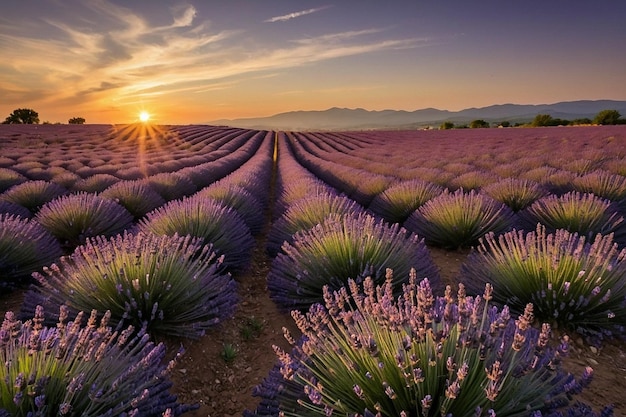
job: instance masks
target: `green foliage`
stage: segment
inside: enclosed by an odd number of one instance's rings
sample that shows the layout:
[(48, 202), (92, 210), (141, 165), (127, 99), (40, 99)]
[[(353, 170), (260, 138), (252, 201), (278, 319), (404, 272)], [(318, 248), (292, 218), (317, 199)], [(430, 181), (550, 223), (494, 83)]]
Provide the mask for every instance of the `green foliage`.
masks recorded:
[(39, 124), (39, 116), (37, 112), (32, 109), (23, 108), (19, 108), (14, 110), (5, 120), (2, 124)]
[(466, 193), (462, 188), (452, 193), (446, 190), (440, 195), (428, 201), (412, 214), (405, 223), (405, 227), (425, 239), (426, 243), (449, 249), (454, 249), (473, 246), (478, 243), (479, 238), (490, 232), (501, 233), (509, 230), (512, 226), (514, 213), (506, 205), (474, 190)]
[(446, 130), (455, 128), (454, 123), (450, 122), (444, 122), (440, 125), (439, 129), (442, 130)]
[(573, 186), (576, 190), (585, 193), (592, 193), (596, 196), (616, 202), (626, 199), (626, 177), (621, 175), (613, 174), (607, 171), (601, 170), (596, 170), (594, 171), (574, 179)]
[(594, 118), (593, 121), (594, 124), (609, 125), (613, 125), (618, 124), (620, 119), (621, 115), (617, 110), (610, 110), (608, 109), (600, 111)]
[(470, 171), (462, 173), (453, 178), (449, 183), (449, 189), (454, 190), (458, 189), (473, 190), (480, 190), (481, 188), (498, 180), (498, 176), (489, 171), (478, 169), (473, 169)]
[(531, 123), (531, 126), (536, 127), (554, 126), (565, 125), (569, 125), (570, 121), (557, 118), (553, 118), (550, 114), (537, 114)]
[(212, 244), (215, 252), (220, 256), (224, 256), (224, 266), (233, 269), (245, 268), (249, 262), (255, 241), (240, 214), (233, 209), (215, 200), (198, 196), (193, 196), (179, 200), (174, 200), (150, 212), (139, 222), (138, 227), (140, 231), (149, 232), (160, 235), (172, 235), (177, 234), (181, 236), (188, 235), (202, 239), (205, 244)]
[(292, 203), (283, 215), (275, 221), (268, 236), (267, 249), (268, 253), (274, 256), (280, 251), (281, 247), (285, 242), (292, 243), (295, 233), (306, 231), (322, 223), (330, 215), (341, 216), (345, 214), (356, 214), (364, 212), (363, 208), (353, 200), (345, 196), (323, 191), (320, 194), (302, 198)]
[(108, 416), (139, 415), (149, 417), (159, 417), (168, 412), (170, 416), (177, 416), (193, 408), (176, 402), (176, 397), (167, 392), (171, 384), (167, 378), (176, 361), (165, 362), (165, 348), (164, 344), (154, 345), (142, 331), (135, 338), (130, 335), (137, 332), (132, 327), (114, 332), (108, 325), (108, 313), (98, 322), (95, 310), (83, 326), (83, 312), (79, 313), (73, 321), (69, 321), (69, 312), (62, 306), (56, 327), (43, 327), (44, 311), (38, 306), (32, 319), (24, 322), (18, 321), (12, 312), (7, 312), (0, 328), (0, 391), (0, 416), (38, 416), (42, 417), (65, 416)]
[(94, 194), (81, 192), (81, 193), (65, 195), (46, 203), (38, 212), (35, 218), (42, 226), (60, 240), (62, 245), (67, 249), (72, 250), (77, 246), (84, 243), (87, 238), (100, 235), (111, 236), (120, 233), (132, 224), (133, 216), (123, 207), (114, 201), (100, 197)]
[(591, 119), (587, 118), (575, 118), (577, 119), (573, 119), (571, 122), (572, 125), (589, 125), (593, 123), (593, 122)]
[(540, 332), (533, 327), (532, 305), (528, 305), (520, 317), (515, 321), (505, 307), (500, 311), (491, 306), (492, 288), (487, 284), (482, 297), (467, 297), (461, 284), (456, 297), (449, 286), (443, 297), (434, 297), (427, 279), (418, 283), (414, 273), (397, 299), (389, 279), (379, 287), (368, 277), (361, 287), (351, 280), (346, 288), (335, 291), (324, 290), (325, 308), (318, 304), (311, 307), (306, 314), (294, 311), (292, 315), (303, 337), (297, 342), (287, 332), (286, 338), (294, 347), (290, 354), (273, 346), (281, 363), (257, 391), (268, 398), (281, 416), (301, 416), (436, 416), (526, 416), (534, 410), (548, 412), (567, 403), (570, 396), (589, 382), (592, 370), (587, 368), (580, 382), (559, 370), (560, 357), (567, 346), (566, 340), (557, 350), (549, 346), (551, 331), (549, 324), (543, 324)]
[(196, 193), (196, 195), (213, 199), (224, 205), (232, 208), (241, 215), (252, 234), (258, 234), (262, 229), (264, 222), (264, 212), (263, 207), (259, 201), (248, 191), (244, 187), (237, 185), (228, 183), (227, 181), (223, 180), (201, 190)]
[(424, 180), (415, 179), (401, 182), (394, 185), (388, 188), (373, 199), (368, 209), (381, 216), (391, 223), (403, 223), (409, 216), (413, 212), (429, 200), (437, 196), (443, 192), (443, 187)]
[(186, 176), (176, 173), (165, 172), (163, 173), (153, 175), (145, 179), (145, 180), (161, 197), (167, 201), (177, 200), (190, 195), (197, 191), (196, 185)]
[(515, 212), (517, 212), (527, 207), (539, 199), (547, 195), (547, 191), (538, 183), (531, 180), (515, 178), (505, 178), (497, 182), (484, 186), (482, 191), (496, 200), (505, 204)]
[(220, 353), (221, 358), (228, 364), (232, 363), (236, 358), (238, 353), (237, 349), (235, 345), (231, 343), (224, 343), (223, 346), (222, 350)]
[(141, 218), (149, 212), (165, 204), (165, 200), (144, 181), (119, 181), (105, 189), (100, 195), (102, 197), (112, 199), (127, 209), (133, 215), (136, 220)]
[(56, 183), (40, 180), (36, 181), (28, 181), (14, 186), (0, 195), (0, 199), (9, 202), (20, 205), (27, 208), (33, 215), (45, 204), (65, 194), (69, 191), (64, 187)]
[(278, 254), (273, 263), (267, 281), (270, 297), (286, 310), (296, 309), (305, 310), (312, 304), (322, 301), (323, 287), (328, 284), (332, 289), (337, 289), (345, 285), (349, 279), (363, 280), (368, 275), (378, 283), (383, 282), (387, 268), (393, 268), (397, 273), (394, 283), (395, 290), (399, 293), (411, 269), (416, 269), (419, 277), (430, 277), (434, 283), (439, 284), (438, 272), (422, 239), (402, 228), (397, 224), (390, 224), (366, 214), (356, 215), (328, 216), (324, 222), (307, 231), (297, 233), (292, 244), (284, 243), (282, 252)]
[(258, 337), (261, 333), (264, 327), (264, 322), (260, 319), (254, 316), (249, 316), (251, 317), (246, 318), (240, 330), (241, 335), (245, 340), (249, 340), (253, 338)]
[(23, 175), (11, 169), (7, 168), (0, 167), (0, 193), (1, 193), (16, 185), (17, 185), (25, 182), (29, 180)]
[(74, 191), (82, 191), (90, 193), (99, 193), (103, 191), (107, 188), (115, 184), (121, 180), (112, 174), (101, 173), (97, 174), (91, 175), (85, 178), (74, 183), (72, 189)]
[(68, 120), (68, 124), (84, 124), (86, 120), (82, 117), (73, 117)]
[(561, 327), (595, 337), (617, 336), (625, 334), (623, 325), (626, 321), (626, 250), (619, 251), (611, 236), (596, 235), (594, 241), (562, 229), (547, 235), (545, 226), (537, 225), (536, 231), (525, 234), (521, 231), (513, 231), (497, 237), (492, 234), (487, 235), (478, 248), (461, 267), (461, 277), (470, 293), (478, 293), (487, 282), (495, 287), (494, 298), (499, 303), (509, 305), (514, 312), (520, 313), (528, 302), (533, 302), (535, 314), (542, 320), (556, 323)]
[(626, 221), (619, 213), (611, 201), (598, 197), (593, 194), (573, 191), (560, 196), (554, 195), (549, 195), (538, 200), (520, 213), (520, 218), (529, 226), (533, 227), (538, 223), (545, 225), (550, 232), (562, 229), (590, 238), (599, 233), (604, 234), (615, 233), (620, 240), (626, 231)]
[(143, 326), (151, 336), (172, 336), (198, 338), (204, 331), (232, 314), (235, 308), (236, 296), (235, 284), (230, 276), (220, 272), (220, 264), (210, 246), (203, 246), (199, 240), (190, 237), (160, 236), (144, 233), (135, 235), (124, 233), (108, 240), (102, 237), (90, 238), (85, 245), (78, 247), (71, 257), (62, 259), (58, 264), (44, 269), (44, 274), (34, 274), (40, 285), (25, 295), (24, 310), (31, 310), (38, 304), (45, 305), (47, 310), (53, 310), (64, 303), (74, 311), (109, 310), (112, 324), (133, 325), (138, 328)]
[(489, 123), (484, 120), (480, 119), (476, 119), (476, 120), (471, 121), (469, 125), (470, 128), (488, 128), (490, 127)]

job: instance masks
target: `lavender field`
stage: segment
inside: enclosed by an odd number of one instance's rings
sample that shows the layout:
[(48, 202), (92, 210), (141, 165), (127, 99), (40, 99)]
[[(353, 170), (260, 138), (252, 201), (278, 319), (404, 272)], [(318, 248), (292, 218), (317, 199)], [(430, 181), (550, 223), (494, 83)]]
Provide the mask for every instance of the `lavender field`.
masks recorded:
[(0, 125), (0, 311), (4, 316), (0, 337), (0, 372), (0, 416), (45, 415), (344, 415), (475, 415), (558, 416), (624, 415), (626, 405), (618, 387), (626, 383), (626, 126), (466, 129), (421, 131), (279, 132), (198, 125), (136, 125)]

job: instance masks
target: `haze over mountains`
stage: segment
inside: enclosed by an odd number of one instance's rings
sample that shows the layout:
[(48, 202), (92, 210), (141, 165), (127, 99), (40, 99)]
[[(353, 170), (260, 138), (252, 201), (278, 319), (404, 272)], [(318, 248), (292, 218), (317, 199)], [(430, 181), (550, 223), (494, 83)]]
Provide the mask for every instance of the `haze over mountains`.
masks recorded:
[(555, 118), (569, 120), (588, 118), (592, 119), (598, 112), (608, 109), (615, 110), (626, 116), (626, 101), (606, 100), (581, 100), (574, 101), (535, 105), (504, 104), (478, 108), (470, 108), (459, 111), (451, 111), (428, 108), (413, 111), (395, 110), (370, 111), (363, 109), (332, 108), (319, 111), (294, 111), (282, 113), (267, 117), (254, 118), (224, 119), (207, 122), (213, 125), (225, 125), (243, 128), (275, 130), (351, 130), (374, 129), (412, 129), (428, 127), (437, 127), (446, 120), (457, 124), (465, 124), (480, 118), (490, 123), (508, 121), (512, 124), (530, 122), (538, 114), (548, 114)]

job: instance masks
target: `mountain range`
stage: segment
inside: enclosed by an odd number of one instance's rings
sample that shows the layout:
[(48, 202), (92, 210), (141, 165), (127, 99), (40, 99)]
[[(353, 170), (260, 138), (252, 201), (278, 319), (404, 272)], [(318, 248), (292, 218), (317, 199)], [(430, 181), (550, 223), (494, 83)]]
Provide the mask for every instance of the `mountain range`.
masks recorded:
[(547, 104), (532, 105), (512, 104), (502, 104), (479, 108), (469, 108), (458, 111), (452, 111), (427, 108), (413, 111), (397, 110), (372, 111), (360, 108), (352, 109), (334, 107), (326, 110), (312, 111), (291, 111), (266, 117), (252, 118), (224, 119), (207, 122), (212, 125), (224, 125), (236, 127), (254, 129), (299, 131), (308, 130), (353, 130), (376, 129), (411, 129), (431, 127), (437, 127), (444, 122), (451, 122), (455, 124), (467, 124), (473, 120), (481, 119), (489, 123), (507, 121), (512, 124), (531, 122), (537, 114), (548, 114), (554, 118), (569, 120), (587, 118), (592, 119), (602, 110), (617, 110), (621, 115), (626, 115), (626, 101), (606, 100), (580, 100)]

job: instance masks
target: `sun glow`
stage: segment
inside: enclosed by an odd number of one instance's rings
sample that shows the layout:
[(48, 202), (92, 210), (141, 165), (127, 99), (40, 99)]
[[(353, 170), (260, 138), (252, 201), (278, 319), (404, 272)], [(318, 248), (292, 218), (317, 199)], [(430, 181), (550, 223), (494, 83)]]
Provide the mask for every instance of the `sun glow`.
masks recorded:
[(139, 115), (139, 120), (142, 122), (147, 122), (150, 118), (150, 114), (146, 111), (141, 111)]

